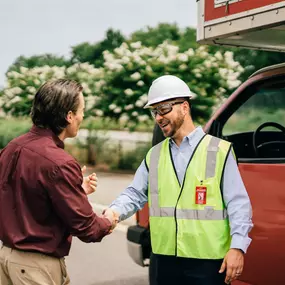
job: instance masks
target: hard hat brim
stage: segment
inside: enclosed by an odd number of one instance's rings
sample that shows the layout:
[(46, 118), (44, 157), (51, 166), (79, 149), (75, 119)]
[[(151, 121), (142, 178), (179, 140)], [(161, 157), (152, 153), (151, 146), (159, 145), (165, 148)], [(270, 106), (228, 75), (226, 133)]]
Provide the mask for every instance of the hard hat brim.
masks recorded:
[(171, 97), (167, 96), (154, 99), (148, 102), (144, 107), (144, 109), (151, 108), (151, 105), (165, 101), (169, 101), (174, 99), (177, 98), (182, 98), (189, 97), (190, 100), (191, 98), (195, 97), (193, 92), (191, 92), (191, 95), (187, 94), (188, 95), (183, 94), (179, 95), (175, 94), (175, 96)]

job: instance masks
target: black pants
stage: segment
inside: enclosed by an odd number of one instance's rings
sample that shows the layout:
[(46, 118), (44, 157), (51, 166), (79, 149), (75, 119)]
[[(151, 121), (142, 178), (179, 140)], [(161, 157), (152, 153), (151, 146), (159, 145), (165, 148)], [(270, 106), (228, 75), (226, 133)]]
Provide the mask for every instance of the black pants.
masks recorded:
[(224, 281), (226, 276), (225, 272), (220, 275), (219, 271), (223, 260), (211, 260), (197, 259), (183, 258), (171, 256), (167, 256), (154, 254), (152, 257), (152, 274), (150, 282), (150, 285), (225, 285)]

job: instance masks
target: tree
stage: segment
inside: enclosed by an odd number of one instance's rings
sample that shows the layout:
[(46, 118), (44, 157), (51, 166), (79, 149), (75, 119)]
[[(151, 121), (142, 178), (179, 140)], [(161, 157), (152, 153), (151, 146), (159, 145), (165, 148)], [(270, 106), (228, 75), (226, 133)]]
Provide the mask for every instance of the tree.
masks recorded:
[(72, 60), (74, 63), (79, 62), (88, 62), (95, 65), (97, 67), (98, 67), (102, 66), (104, 61), (103, 58), (103, 51), (108, 50), (108, 51), (112, 51), (116, 48), (120, 46), (125, 40), (124, 36), (122, 35), (120, 31), (116, 31), (112, 29), (108, 29), (106, 33), (106, 38), (100, 42), (99, 42), (95, 44), (90, 44), (86, 42), (73, 47), (72, 48)]
[(160, 23), (157, 27), (151, 27), (149, 25), (146, 29), (142, 29), (135, 32), (131, 34), (129, 42), (141, 42), (143, 46), (151, 47), (155, 47), (167, 40), (170, 42), (174, 42), (178, 41), (181, 37), (181, 34), (177, 24)]
[(143, 108), (147, 101), (147, 92), (153, 80), (164, 74), (173, 74), (184, 80), (197, 95), (191, 110), (194, 120), (202, 124), (208, 119), (212, 112), (213, 107), (241, 83), (238, 78), (243, 69), (239, 64), (233, 60), (232, 52), (226, 52), (224, 56), (218, 52), (213, 56), (208, 53), (207, 47), (203, 46), (195, 50), (191, 48), (183, 53), (179, 51), (179, 47), (165, 42), (154, 48), (142, 46), (140, 42), (135, 43), (123, 43), (119, 48), (115, 48), (113, 52), (104, 51), (103, 56), (104, 63), (102, 68), (96, 68), (88, 63), (77, 63), (69, 67), (50, 67), (46, 66), (28, 69), (21, 67), (19, 72), (13, 71), (7, 73), (7, 85), (0, 94), (0, 105), (6, 113), (15, 116), (27, 116), (30, 112), (31, 104), (36, 91), (42, 83), (49, 79), (67, 77), (78, 81), (82, 84), (86, 102), (86, 115), (112, 119), (120, 122), (130, 129), (135, 129), (139, 122), (150, 122), (151, 118), (149, 111)]
[(18, 57), (12, 65), (8, 68), (8, 72), (11, 71), (20, 71), (20, 67), (30, 68), (46, 66), (69, 66), (71, 65), (71, 61), (65, 58), (50, 54), (46, 54), (42, 55), (37, 55), (29, 57), (22, 56)]

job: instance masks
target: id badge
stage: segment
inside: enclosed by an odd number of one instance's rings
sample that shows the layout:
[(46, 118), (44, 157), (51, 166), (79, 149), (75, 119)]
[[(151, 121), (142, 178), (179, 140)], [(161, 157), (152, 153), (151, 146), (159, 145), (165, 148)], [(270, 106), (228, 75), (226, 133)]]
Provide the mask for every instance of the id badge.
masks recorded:
[(196, 186), (196, 204), (202, 205), (206, 204), (207, 192), (207, 187), (205, 186)]

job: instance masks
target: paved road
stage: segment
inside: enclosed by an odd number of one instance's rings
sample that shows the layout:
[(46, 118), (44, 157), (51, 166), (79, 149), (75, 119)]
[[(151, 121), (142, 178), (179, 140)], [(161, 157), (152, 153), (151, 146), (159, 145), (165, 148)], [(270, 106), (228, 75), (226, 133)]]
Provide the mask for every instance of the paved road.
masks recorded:
[[(126, 229), (128, 225), (136, 223), (134, 217), (131, 217), (115, 230), (114, 233), (104, 238), (101, 243), (91, 244), (85, 244), (74, 237), (70, 255), (66, 259), (69, 273), (72, 281), (72, 285), (148, 285), (148, 268), (143, 268), (135, 264), (130, 257), (127, 251)], [(105, 206), (110, 204), (115, 197), (131, 182), (133, 175), (127, 174), (96, 173), (99, 179), (98, 187), (96, 193), (90, 195), (89, 199), (94, 208), (95, 212), (100, 213)]]
[(143, 268), (137, 265), (132, 261), (127, 252), (126, 235), (125, 233), (117, 230), (109, 236), (105, 237), (101, 243), (91, 244), (87, 244), (83, 243), (77, 239), (73, 240), (72, 248), (70, 254), (66, 259), (69, 274), (72, 280), (71, 284), (74, 285), (127, 285), (148, 285), (148, 280), (147, 276), (148, 268)]
[[(96, 213), (101, 213), (103, 209), (107, 207), (132, 181), (134, 174), (129, 174), (107, 173), (101, 172), (97, 173), (98, 180), (98, 184), (97, 191), (89, 196), (89, 199)], [(132, 217), (122, 223), (123, 225), (125, 224), (130, 225), (135, 223), (135, 219), (136, 218)], [(87, 168), (86, 173), (90, 173), (93, 169)]]

